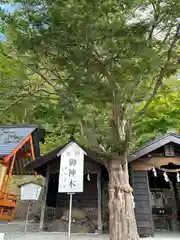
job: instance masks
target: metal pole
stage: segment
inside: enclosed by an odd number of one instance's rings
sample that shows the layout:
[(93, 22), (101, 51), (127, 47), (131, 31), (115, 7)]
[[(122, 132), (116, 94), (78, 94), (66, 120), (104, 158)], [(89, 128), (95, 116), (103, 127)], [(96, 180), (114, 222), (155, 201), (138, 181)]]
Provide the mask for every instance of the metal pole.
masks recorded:
[(70, 193), (70, 197), (69, 210), (69, 219), (68, 232), (68, 239), (70, 239), (71, 235), (71, 222), (72, 208), (72, 197), (73, 193)]
[(29, 201), (28, 208), (26, 216), (25, 227), (25, 234), (27, 232), (27, 228), (28, 224), (29, 214), (31, 206), (31, 201)]

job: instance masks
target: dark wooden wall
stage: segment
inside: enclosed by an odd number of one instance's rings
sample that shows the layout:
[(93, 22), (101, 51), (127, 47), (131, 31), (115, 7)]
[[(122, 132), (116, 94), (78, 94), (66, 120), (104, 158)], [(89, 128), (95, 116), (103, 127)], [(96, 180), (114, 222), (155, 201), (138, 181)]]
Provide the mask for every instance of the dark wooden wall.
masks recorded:
[[(87, 176), (87, 174), (84, 175), (84, 191), (81, 193), (77, 193), (73, 195), (73, 207), (84, 208), (97, 208), (98, 204), (98, 199), (97, 180), (97, 174), (95, 173), (90, 173), (90, 181), (88, 181)], [(65, 193), (58, 193), (58, 181), (59, 175), (57, 174), (53, 174), (55, 175), (51, 175), (49, 183), (49, 185), (47, 197), (47, 206), (52, 207), (68, 207), (69, 205), (69, 195)]]
[[(97, 174), (94, 174), (90, 173), (90, 181), (87, 180), (87, 175), (84, 175), (84, 191), (81, 193), (77, 193), (73, 195), (73, 203), (72, 201), (73, 207), (84, 208), (97, 208), (98, 204), (98, 199), (97, 180)], [(56, 206), (59, 207), (68, 207), (69, 205), (69, 195), (68, 195), (65, 193), (58, 193)]]
[(131, 183), (134, 191), (133, 192), (135, 203), (135, 211), (136, 219), (139, 235), (145, 237), (150, 235), (153, 236), (154, 234), (154, 229), (152, 217), (152, 210), (150, 202), (150, 195), (148, 177), (147, 171), (132, 171), (131, 174)]

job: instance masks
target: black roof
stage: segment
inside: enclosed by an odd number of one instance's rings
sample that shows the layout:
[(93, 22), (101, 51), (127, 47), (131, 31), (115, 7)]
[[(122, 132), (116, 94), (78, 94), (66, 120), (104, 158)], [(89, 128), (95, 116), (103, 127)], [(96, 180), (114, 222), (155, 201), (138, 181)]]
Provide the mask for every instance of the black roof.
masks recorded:
[(30, 181), (23, 183), (17, 186), (20, 188), (23, 186), (30, 184), (33, 184), (38, 185), (42, 187), (43, 187), (43, 185), (38, 183), (34, 181)]
[(161, 137), (154, 139), (156, 140), (150, 141), (148, 142), (141, 147), (136, 150), (129, 155), (128, 160), (130, 162), (135, 160), (143, 156), (148, 154), (157, 149), (171, 142), (175, 143), (180, 145), (180, 134), (173, 133), (169, 133)]
[(25, 166), (26, 169), (31, 171), (32, 170), (39, 171), (40, 167), (42, 171), (43, 164), (45, 167), (49, 162), (58, 158), (58, 156), (57, 156), (63, 148), (67, 146), (69, 143), (74, 142), (87, 153), (87, 157), (90, 159), (103, 165), (103, 162), (100, 160), (96, 158), (91, 150), (85, 147), (78, 142), (72, 137), (71, 137), (69, 141), (65, 144), (46, 154), (42, 156), (37, 158), (36, 160), (32, 161)]
[[(75, 142), (78, 145), (87, 153), (87, 157), (92, 160), (103, 165), (104, 165), (103, 161), (100, 158), (96, 157), (95, 153), (89, 149), (85, 147), (79, 143), (73, 138), (71, 137), (69, 141), (65, 144), (46, 154), (27, 164), (25, 167), (28, 170), (33, 170), (38, 171), (46, 166), (49, 162), (58, 158), (58, 156), (57, 156), (63, 148), (71, 142)], [(173, 133), (169, 133), (152, 141), (150, 141), (145, 144), (144, 145), (133, 152), (128, 156), (128, 162), (131, 162), (143, 156), (148, 154), (157, 149), (171, 142), (175, 143), (180, 145), (180, 134)]]

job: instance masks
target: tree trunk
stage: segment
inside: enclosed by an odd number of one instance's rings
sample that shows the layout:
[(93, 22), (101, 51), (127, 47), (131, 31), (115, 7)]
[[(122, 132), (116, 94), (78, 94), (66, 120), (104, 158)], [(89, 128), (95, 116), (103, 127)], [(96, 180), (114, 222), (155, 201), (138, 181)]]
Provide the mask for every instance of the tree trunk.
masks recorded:
[(109, 177), (109, 184), (108, 188), (109, 192), (109, 222), (110, 240), (139, 240), (139, 236), (137, 230), (136, 222), (135, 218), (134, 209), (132, 198), (132, 189), (129, 184), (129, 179), (128, 168), (127, 163), (122, 167), (121, 163), (127, 161), (123, 161), (120, 157), (111, 161), (108, 167)]

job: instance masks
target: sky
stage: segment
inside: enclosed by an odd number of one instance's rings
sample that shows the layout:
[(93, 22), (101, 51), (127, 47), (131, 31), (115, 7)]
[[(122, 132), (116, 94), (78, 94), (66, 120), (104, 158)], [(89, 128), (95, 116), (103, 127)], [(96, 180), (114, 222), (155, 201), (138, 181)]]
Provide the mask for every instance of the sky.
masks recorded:
[[(11, 12), (12, 12), (18, 8), (18, 4), (14, 4), (12, 0), (10, 3), (6, 3), (0, 4), (0, 9), (4, 10), (5, 11), (10, 13)], [(4, 34), (0, 33), (0, 41), (5, 40), (5, 38)]]
[(8, 3), (0, 4), (0, 8), (6, 11), (7, 12), (12, 12), (18, 8), (18, 4), (14, 4), (12, 0), (11, 3)]

